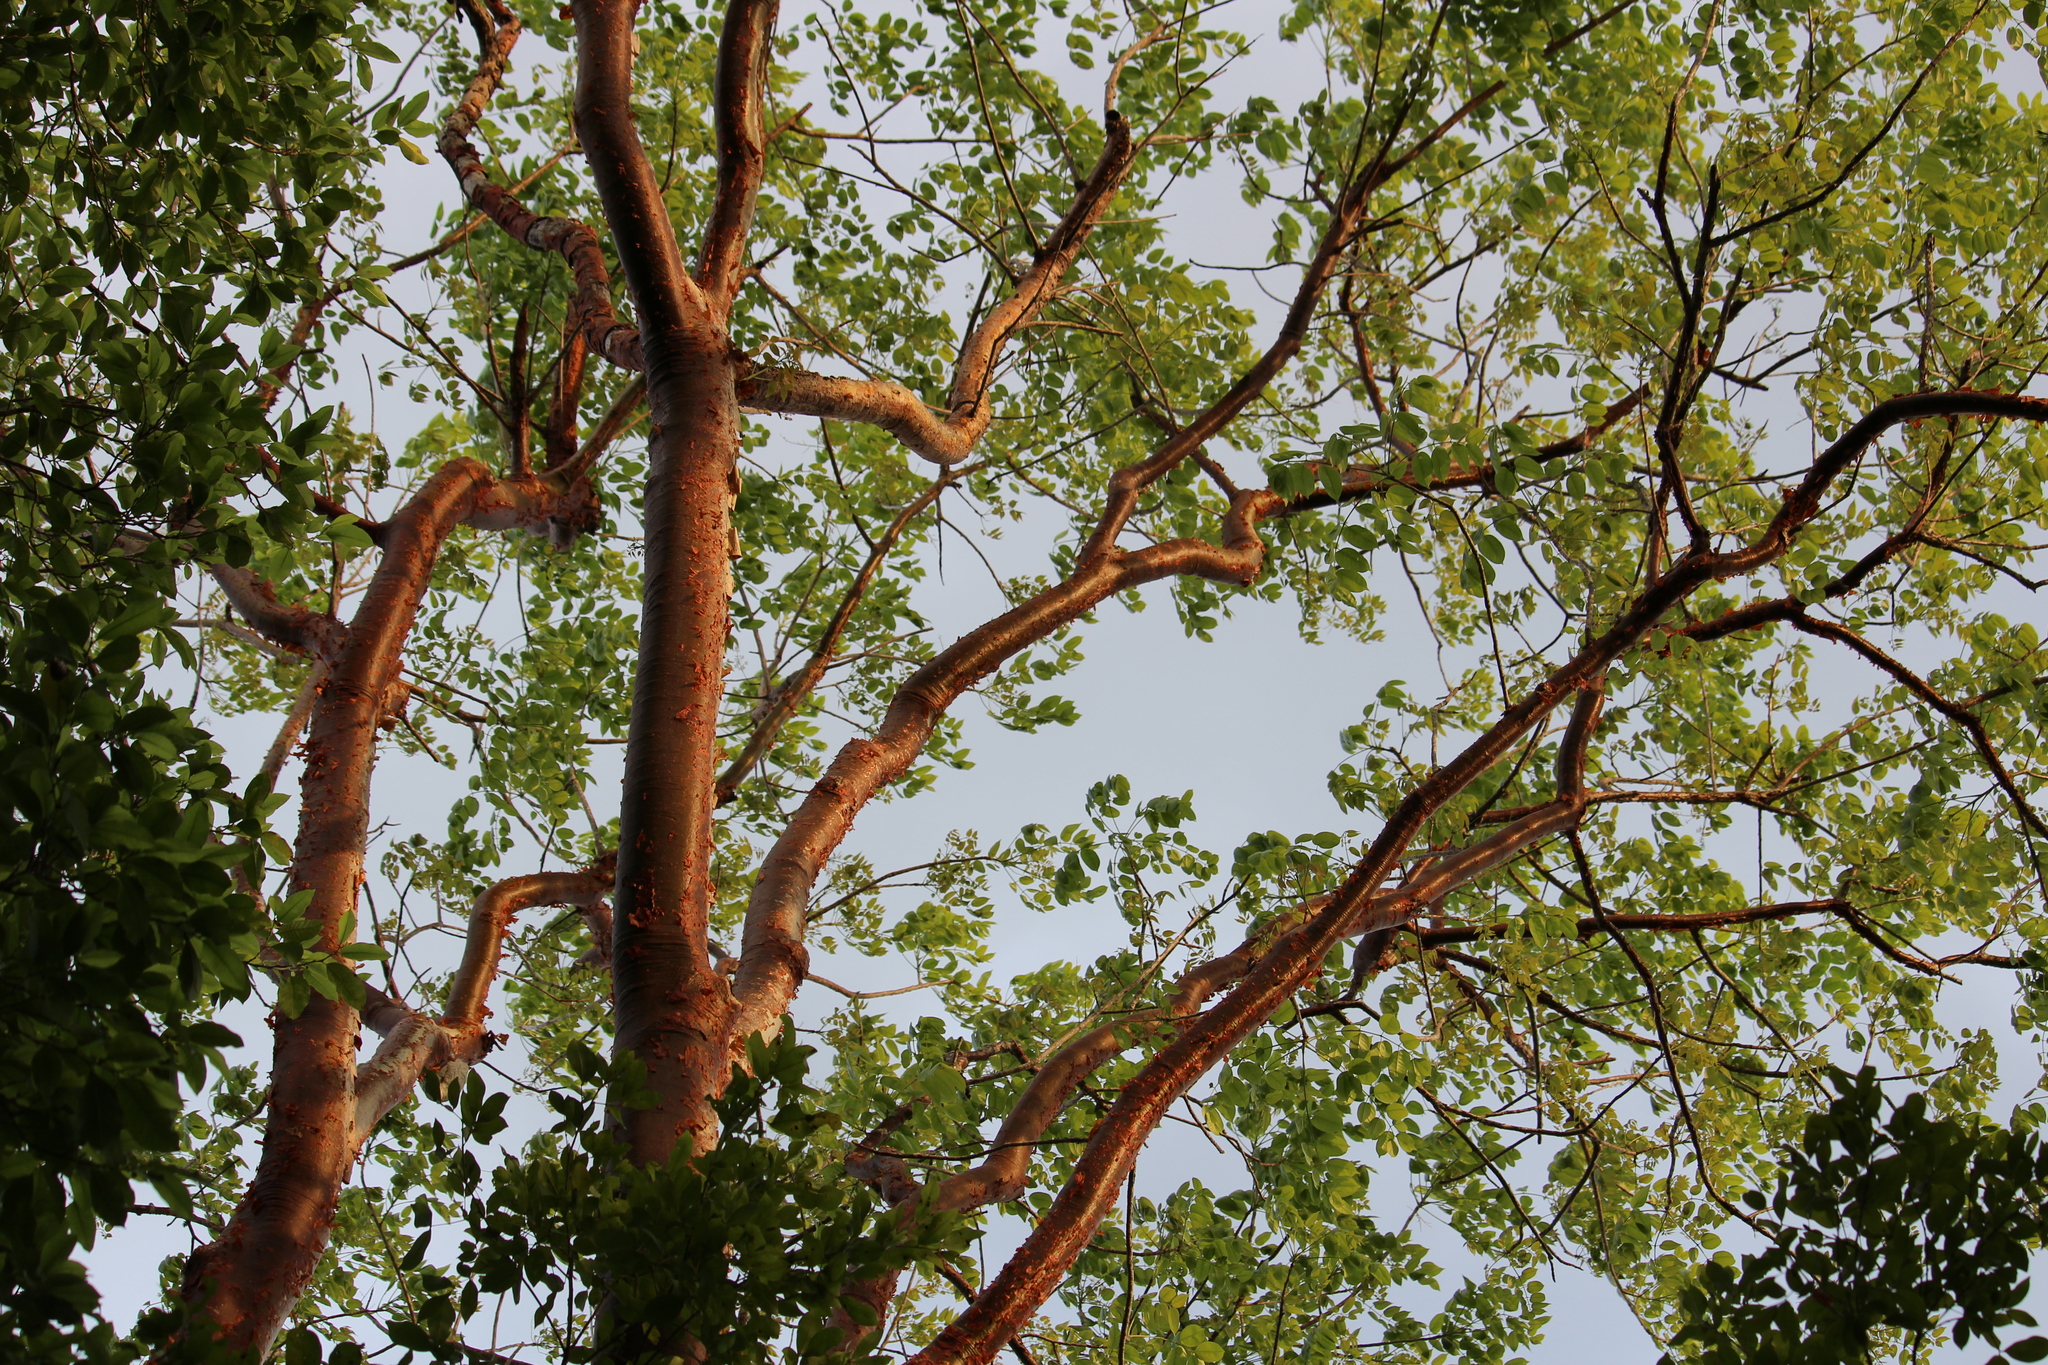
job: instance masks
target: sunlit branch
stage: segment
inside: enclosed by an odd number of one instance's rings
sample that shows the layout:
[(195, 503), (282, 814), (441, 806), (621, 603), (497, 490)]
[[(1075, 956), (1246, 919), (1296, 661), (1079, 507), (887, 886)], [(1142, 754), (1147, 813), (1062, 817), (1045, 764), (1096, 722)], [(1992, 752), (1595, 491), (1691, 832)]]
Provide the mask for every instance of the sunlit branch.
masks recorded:
[[(384, 549), (349, 624), (275, 603), (274, 596), (243, 571), (229, 569), (222, 583), (242, 611), (282, 634), (311, 633), (328, 672), (311, 713), (290, 885), (311, 895), (303, 918), (316, 929), (316, 949), (339, 955), (355, 916), (369, 829), (369, 789), (381, 723), (404, 697), (403, 651), (447, 537), (459, 525), (498, 530), (588, 524), (595, 508), (586, 482), (564, 487), (535, 479), (502, 482), (477, 460), (459, 457), (433, 473), (387, 523)], [(315, 994), (293, 1016), (276, 1018), (269, 1109), (257, 1171), (222, 1236), (189, 1257), (183, 1291), (200, 1327), (231, 1348), (266, 1351), (318, 1266), (332, 1231), (333, 1210), (354, 1159), (359, 1090), (353, 1062), (358, 1013), (340, 1000)], [(424, 1048), (430, 1040), (418, 1029), (398, 1029), (385, 1047)]]
[(449, 984), (441, 1016), (436, 1019), (410, 1011), (387, 997), (380, 998), (376, 1024), (366, 1007), (364, 1023), (385, 1036), (375, 1055), (356, 1069), (354, 1141), (358, 1149), (378, 1122), (408, 1097), (426, 1071), (468, 1067), (480, 1060), (491, 1041), (484, 1027), (488, 992), (499, 969), (510, 921), (521, 910), (545, 906), (572, 906), (590, 911), (599, 906), (612, 889), (613, 868), (609, 857), (580, 871), (529, 874), (500, 881), (484, 891), (472, 906), (462, 960)]
[(1609, 664), (1639, 644), (1664, 617), (1706, 583), (1753, 572), (1780, 557), (1818, 512), (1834, 480), (1887, 429), (1915, 417), (1956, 413), (2048, 419), (2048, 402), (2011, 395), (1966, 392), (1908, 396), (1881, 403), (1823, 451), (1803, 480), (1788, 490), (1777, 514), (1750, 545), (1724, 554), (1697, 547), (1679, 559), (1575, 656), (1525, 692), (1491, 727), (1410, 790), (1324, 910), (1277, 942), (1224, 999), (1186, 1027), (1127, 1083), (1078, 1162), (1075, 1174), (1024, 1243), (975, 1304), (914, 1360), (920, 1365), (981, 1364), (1052, 1291), (1099, 1224), (1146, 1136), (1179, 1095), (1310, 978), (1339, 939), (1411, 917), (1420, 897), (1378, 911), (1368, 907), (1383, 880), (1435, 812), (1509, 754), (1522, 736), (1565, 698), (1599, 677)]
[(729, 307), (745, 276), (747, 241), (765, 168), (768, 139), (764, 127), (763, 102), (778, 0), (738, 0), (726, 6), (712, 95), (717, 162), (717, 183), (696, 276), (697, 284), (721, 313)]
[(534, 249), (560, 255), (569, 266), (575, 283), (571, 315), (579, 320), (591, 350), (623, 368), (636, 371), (644, 367), (638, 330), (618, 319), (612, 305), (610, 280), (601, 246), (591, 228), (573, 220), (534, 215), (505, 189), (493, 183), (470, 136), (501, 82), (511, 51), (521, 33), (521, 22), (501, 0), (461, 0), (479, 36), (478, 73), (444, 123), (437, 147), (455, 174), (464, 200), (518, 241)]
[(988, 396), (1005, 349), (1053, 298), (1134, 164), (1137, 154), (1126, 119), (1112, 111), (1107, 120), (1104, 150), (1069, 210), (1041, 247), (1008, 296), (991, 309), (967, 337), (956, 360), (946, 409), (936, 412), (907, 388), (888, 380), (835, 378), (791, 368), (759, 367), (743, 378), (740, 389), (741, 402), (764, 411), (865, 423), (890, 432), (914, 452), (935, 463), (949, 465), (967, 459), (993, 418)]
[[(1016, 1198), (1026, 1186), (1031, 1155), (1047, 1129), (1091, 1075), (1114, 1056), (1170, 1036), (1199, 1015), (1213, 993), (1236, 982), (1328, 905), (1328, 898), (1319, 898), (1262, 924), (1236, 949), (1186, 971), (1170, 988), (1163, 1004), (1120, 1014), (1080, 1033), (1040, 1063), (991, 1143), (989, 1153), (977, 1166), (936, 1181), (894, 1200), (899, 1221), (921, 1218), (936, 1212), (968, 1210)], [(1558, 763), (1559, 798), (1554, 807), (1425, 866), (1404, 884), (1373, 899), (1361, 919), (1392, 924), (1411, 920), (1423, 907), (1502, 862), (1555, 835), (1583, 812), (1583, 775), (1587, 750), (1600, 710), (1600, 690), (1597, 685), (1584, 688), (1560, 748)], [(863, 1160), (884, 1160), (869, 1142)]]

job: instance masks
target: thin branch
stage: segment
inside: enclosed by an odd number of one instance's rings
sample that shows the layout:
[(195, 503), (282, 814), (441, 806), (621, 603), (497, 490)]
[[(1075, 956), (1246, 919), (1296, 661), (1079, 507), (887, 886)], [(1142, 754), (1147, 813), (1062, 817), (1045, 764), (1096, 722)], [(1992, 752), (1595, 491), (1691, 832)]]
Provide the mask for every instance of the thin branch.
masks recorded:
[(1018, 332), (1030, 325), (1055, 296), (1136, 160), (1128, 121), (1114, 111), (1108, 116), (1104, 150), (1067, 212), (1008, 295), (989, 312), (966, 338), (956, 359), (946, 410), (937, 413), (908, 389), (892, 381), (843, 379), (790, 368), (758, 367), (740, 381), (741, 402), (761, 410), (866, 423), (890, 432), (921, 457), (943, 466), (966, 460), (993, 418), (987, 398), (1004, 351)]
[(883, 998), (906, 994), (936, 986), (950, 983), (943, 981), (921, 981), (909, 986), (877, 991), (859, 991), (843, 986), (812, 972), (806, 974), (806, 981), (820, 985), (848, 999), (859, 1000)]
[(478, 32), (480, 55), (476, 76), (445, 121), (436, 145), (455, 174), (464, 200), (522, 244), (561, 256), (570, 268), (575, 284), (573, 312), (582, 324), (590, 350), (628, 371), (644, 369), (639, 332), (619, 319), (612, 306), (610, 280), (601, 246), (590, 228), (575, 220), (537, 216), (526, 209), (510, 192), (493, 183), (470, 136), (502, 80), (511, 51), (522, 31), (519, 19), (499, 0), (490, 0), (487, 12), (481, 0), (469, 0), (469, 9)]
[(719, 807), (730, 803), (745, 777), (773, 745), (785, 724), (814, 690), (833, 661), (845, 631), (864, 596), (903, 533), (949, 486), (971, 471), (948, 471), (904, 507), (874, 544), (869, 557), (853, 579), (807, 661), (773, 693), (768, 708), (755, 725), (743, 747), (717, 779), (714, 800)]

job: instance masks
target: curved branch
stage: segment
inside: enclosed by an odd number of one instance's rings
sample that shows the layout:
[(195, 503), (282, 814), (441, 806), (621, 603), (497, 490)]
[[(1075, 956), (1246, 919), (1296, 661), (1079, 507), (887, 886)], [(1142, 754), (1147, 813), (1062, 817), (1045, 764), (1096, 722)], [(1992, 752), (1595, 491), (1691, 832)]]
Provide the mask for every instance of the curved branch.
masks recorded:
[(1964, 392), (1905, 396), (1880, 404), (1827, 448), (1754, 543), (1724, 555), (1695, 545), (1595, 639), (1506, 710), (1492, 727), (1411, 790), (1327, 906), (1276, 943), (1221, 1002), (1189, 1025), (1130, 1080), (1096, 1129), (1069, 1182), (1020, 1248), (972, 1306), (913, 1360), (919, 1365), (982, 1365), (1049, 1296), (1099, 1225), (1148, 1135), (1182, 1093), (1313, 976), (1339, 939), (1412, 916), (1417, 903), (1404, 897), (1384, 911), (1374, 904), (1375, 890), (1433, 815), (1508, 753), (1564, 696), (1587, 685), (1649, 633), (1665, 615), (1710, 581), (1752, 572), (1783, 554), (1799, 531), (1817, 515), (1829, 484), (1889, 427), (1917, 417), (1958, 414), (2048, 419), (2048, 402), (2014, 395)]
[(967, 459), (987, 425), (987, 412), (979, 413), (979, 422), (937, 412), (907, 387), (892, 380), (840, 378), (793, 367), (759, 366), (748, 371), (739, 381), (739, 400), (748, 408), (769, 413), (818, 417), (875, 426), (893, 435), (914, 453), (935, 464), (948, 465)]
[(1255, 531), (1255, 512), (1273, 501), (1269, 495), (1245, 494), (1226, 517), (1223, 545), (1188, 538), (1103, 558), (961, 638), (911, 675), (899, 688), (874, 736), (846, 744), (795, 814), (763, 864), (750, 897), (734, 991), (739, 1003), (731, 1034), (735, 1062), (745, 1061), (745, 1041), (753, 1032), (773, 1033), (801, 981), (809, 957), (803, 942), (806, 901), (824, 864), (869, 799), (908, 770), (944, 712), (967, 690), (1021, 650), (1065, 627), (1119, 591), (1180, 573), (1236, 583), (1251, 582), (1263, 563), (1265, 548)]
[(207, 570), (225, 593), (230, 605), (260, 636), (285, 648), (331, 664), (341, 653), (348, 629), (332, 615), (279, 601), (271, 584), (254, 576), (248, 569), (218, 563)]
[[(1097, 525), (1080, 554), (1082, 564), (1111, 551), (1144, 490), (1213, 438), (1260, 396), (1303, 345), (1325, 289), (1337, 273), (1344, 254), (1378, 224), (1366, 218), (1371, 195), (1506, 88), (1505, 80), (1484, 88), (1399, 155), (1393, 155), (1393, 142), (1405, 125), (1406, 105), (1389, 123), (1388, 132), (1362, 168), (1350, 176), (1338, 197), (1317, 247), (1305, 269), (1279, 334), (1258, 361), (1226, 392), (1145, 460), (1118, 470), (1110, 479), (1109, 494)], [(1545, 45), (1544, 56), (1553, 56), (1634, 4), (1636, 0), (1621, 0), (1614, 7)]]
[(353, 1145), (358, 1151), (377, 1123), (408, 1096), (426, 1071), (478, 1061), (487, 1049), (486, 1000), (502, 956), (503, 941), (514, 915), (523, 910), (545, 906), (570, 906), (591, 910), (611, 891), (615, 860), (610, 856), (576, 872), (533, 873), (502, 880), (480, 894), (473, 905), (461, 964), (452, 978), (439, 1021), (417, 1014), (386, 998), (382, 999), (385, 1042), (356, 1070)]
[[(573, 502), (590, 494), (586, 484), (562, 491), (532, 479), (501, 483), (478, 461), (463, 458), (439, 468), (386, 524), (385, 549), (349, 626), (339, 633), (305, 741), (299, 831), (293, 854), (291, 885), (313, 895), (305, 917), (318, 928), (317, 949), (338, 955), (355, 914), (369, 823), (369, 797), (380, 723), (405, 693), (402, 653), (448, 533), (463, 523), (499, 529), (530, 525), (538, 518), (581, 516)], [(263, 1354), (314, 1273), (328, 1243), (336, 1200), (354, 1156), (357, 1103), (355, 1052), (359, 1014), (340, 1000), (315, 995), (296, 1017), (276, 1019), (269, 1109), (257, 1172), (221, 1237), (192, 1253), (182, 1291), (197, 1328), (230, 1349)], [(386, 1048), (419, 1050), (433, 1041), (430, 1032), (405, 1020), (387, 1037)]]
[(493, 183), (470, 137), (498, 87), (523, 26), (502, 0), (490, 0), (486, 11), (481, 0), (463, 0), (478, 34), (480, 57), (477, 73), (443, 126), (436, 146), (455, 174), (464, 200), (518, 241), (534, 249), (560, 255), (569, 266), (575, 283), (572, 316), (579, 318), (589, 349), (624, 369), (638, 371), (644, 368), (639, 332), (618, 318), (612, 304), (610, 278), (597, 237), (589, 227), (572, 219), (535, 216), (509, 192)]
[[(925, 1188), (914, 1184), (901, 1160), (877, 1149), (878, 1143), (909, 1117), (907, 1108), (857, 1149), (848, 1169), (872, 1183), (887, 1179), (899, 1193), (892, 1201), (900, 1225), (941, 1212), (968, 1210), (1014, 1199), (1025, 1190), (1032, 1152), (1075, 1092), (1107, 1061), (1137, 1045), (1174, 1035), (1196, 1020), (1212, 995), (1244, 977), (1331, 905), (1334, 897), (1317, 897), (1256, 927), (1237, 948), (1188, 970), (1172, 985), (1162, 1006), (1125, 1013), (1079, 1034), (1041, 1064), (1003, 1122), (982, 1162)], [(1601, 710), (1602, 691), (1597, 679), (1582, 689), (1558, 757), (1558, 801), (1468, 848), (1427, 863), (1399, 887), (1372, 897), (1347, 933), (1381, 931), (1409, 921), (1425, 905), (1575, 824), (1585, 809), (1583, 775), (1587, 750)], [(895, 1282), (893, 1276), (862, 1286), (866, 1296), (886, 1302)], [(1361, 963), (1362, 971), (1377, 970), (1384, 959), (1376, 952)]]
[(1107, 114), (1105, 148), (1068, 211), (1009, 294), (988, 313), (966, 338), (956, 361), (946, 410), (938, 414), (904, 386), (891, 381), (834, 378), (795, 368), (759, 367), (740, 380), (740, 402), (764, 411), (864, 423), (885, 429), (922, 458), (944, 466), (966, 459), (993, 419), (988, 397), (1002, 353), (1016, 334), (1030, 325), (1054, 296), (1134, 164), (1137, 152), (1127, 120), (1113, 109)]

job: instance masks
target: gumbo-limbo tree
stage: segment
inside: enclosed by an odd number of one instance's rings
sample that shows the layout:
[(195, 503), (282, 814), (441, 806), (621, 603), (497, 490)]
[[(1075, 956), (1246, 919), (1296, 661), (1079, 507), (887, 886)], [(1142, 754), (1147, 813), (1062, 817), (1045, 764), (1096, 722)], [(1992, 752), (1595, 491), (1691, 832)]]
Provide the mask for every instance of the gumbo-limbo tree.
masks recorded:
[[(2048, 477), (2048, 117), (2035, 75), (2043, 8), (1994, 0), (1300, 0), (1292, 4), (789, 0), (11, 2), (0, 13), (0, 480), (0, 1333), (15, 1360), (588, 1361), (1503, 1361), (1539, 1339), (1557, 1266), (1597, 1272), (1675, 1360), (1902, 1356), (2023, 1326), (2024, 1263), (2043, 1226), (2033, 1043), (2044, 1025), (2044, 662), (2033, 611)], [(1331, 741), (1326, 831), (1206, 831), (1189, 798), (1032, 763), (1028, 732), (1077, 720), (1068, 692), (1195, 690), (1222, 663), (1268, 672), (1268, 706), (1340, 691), (1356, 722)], [(974, 742), (1047, 809), (1015, 834), (952, 828), (945, 792)], [(133, 1327), (98, 1296), (141, 1227), (190, 1229)], [(1126, 676), (1089, 678), (1089, 648), (1144, 609), (1175, 617), (1187, 639)], [(1266, 742), (1255, 711), (1185, 738), (1208, 781)], [(878, 802), (924, 822), (927, 857), (893, 868), (862, 837)], [(1222, 618), (1269, 611), (1298, 622), (1302, 652), (1245, 658)], [(867, 993), (811, 973), (825, 954), (890, 958)], [(234, 752), (200, 724), (248, 716), (274, 738)], [(1157, 1154), (1166, 1131), (1209, 1154), (1192, 1178)]]

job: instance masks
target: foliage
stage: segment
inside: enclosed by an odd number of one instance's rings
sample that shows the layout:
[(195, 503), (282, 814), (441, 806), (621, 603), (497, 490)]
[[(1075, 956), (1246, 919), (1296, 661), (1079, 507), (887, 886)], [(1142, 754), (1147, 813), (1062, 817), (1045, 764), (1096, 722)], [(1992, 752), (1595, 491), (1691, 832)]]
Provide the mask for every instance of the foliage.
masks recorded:
[[(385, 51), (367, 36), (377, 12), (339, 3), (117, 7), (33, 0), (0, 13), (0, 138), (0, 384), (0, 974), (9, 1009), (0, 1018), (0, 1335), (19, 1359), (110, 1359), (121, 1351), (73, 1252), (128, 1216), (138, 1178), (175, 1209), (190, 1207), (175, 1122), (236, 1035), (209, 1017), (219, 1000), (245, 997), (258, 940), (251, 900), (232, 889), (228, 869), (248, 860), (273, 798), (266, 779), (247, 785), (150, 668), (193, 650), (174, 625), (178, 567), (192, 556), (247, 559), (251, 532), (230, 502), (267, 471), (277, 491), (300, 500), (325, 419), (304, 414), (274, 431), (257, 396), (260, 376), (283, 356), (283, 338), (251, 329), (326, 283), (318, 255), (334, 220), (374, 206), (361, 181), (362, 138), (346, 117), (352, 80)], [(279, 535), (300, 523), (289, 501), (262, 518)]]
[[(1694, 1321), (1673, 1338), (1683, 1358), (1724, 1364), (1762, 1361), (1839, 1362), (1871, 1359), (1874, 1331), (1887, 1328), (1919, 1344), (1951, 1312), (1956, 1346), (1978, 1339), (1997, 1345), (2001, 1328), (2037, 1325), (2019, 1306), (2027, 1295), (2029, 1258), (2043, 1240), (2048, 1157), (2029, 1125), (2004, 1129), (1972, 1119), (1929, 1119), (1923, 1095), (1889, 1103), (1872, 1067), (1857, 1074), (1833, 1073), (1835, 1095), (1824, 1112), (1813, 1115), (1768, 1200), (1760, 1190), (1745, 1195), (1769, 1249), (1744, 1255), (1738, 1268), (1726, 1254), (1702, 1266), (1698, 1286), (1685, 1294), (1685, 1312)], [(2010, 1343), (1994, 1361), (2048, 1358), (2048, 1338), (2031, 1336)]]
[[(907, 1246), (877, 1222), (873, 1195), (844, 1172), (840, 1145), (828, 1141), (840, 1118), (810, 1107), (816, 1094), (802, 1084), (811, 1050), (785, 1038), (760, 1046), (720, 1101), (726, 1134), (717, 1150), (694, 1161), (684, 1152), (662, 1167), (622, 1169), (595, 1105), (557, 1097), (563, 1120), (529, 1147), (529, 1161), (509, 1160), (494, 1173), (489, 1198), (472, 1206), (458, 1272), (464, 1317), (475, 1314), (479, 1292), (536, 1295), (545, 1318), (559, 1298), (572, 1312), (603, 1313), (589, 1340), (561, 1343), (564, 1359), (674, 1354), (678, 1331), (701, 1343), (708, 1361), (772, 1360), (786, 1331), (792, 1336), (778, 1357), (785, 1361), (833, 1359), (844, 1332), (829, 1321), (851, 1283), (900, 1266), (915, 1249), (931, 1256), (948, 1250), (944, 1236)], [(594, 1083), (607, 1069), (585, 1049), (574, 1060), (580, 1075)], [(432, 1350), (436, 1339), (419, 1332), (393, 1338), (403, 1345)], [(456, 1319), (453, 1309), (441, 1312), (439, 1340), (450, 1339)]]

